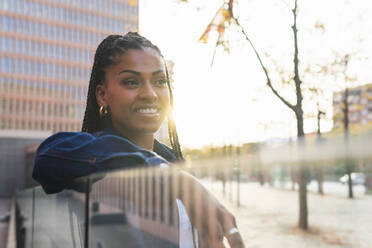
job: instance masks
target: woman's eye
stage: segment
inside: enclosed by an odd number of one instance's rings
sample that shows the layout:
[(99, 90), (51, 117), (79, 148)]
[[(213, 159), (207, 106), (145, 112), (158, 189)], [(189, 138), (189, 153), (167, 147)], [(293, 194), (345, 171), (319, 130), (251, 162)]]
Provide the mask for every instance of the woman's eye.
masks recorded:
[(139, 84), (136, 80), (130, 79), (126, 80), (125, 80), (121, 83), (124, 84), (126, 86), (137, 86)]
[(156, 86), (162, 86), (166, 85), (166, 79), (159, 79), (155, 81), (154, 84)]

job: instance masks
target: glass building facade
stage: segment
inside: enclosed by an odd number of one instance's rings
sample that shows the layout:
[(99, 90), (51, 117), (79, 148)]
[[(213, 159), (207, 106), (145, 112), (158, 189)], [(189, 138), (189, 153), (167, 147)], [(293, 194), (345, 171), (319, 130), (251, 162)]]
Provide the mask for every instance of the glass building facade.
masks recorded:
[(138, 31), (138, 0), (0, 0), (0, 129), (11, 130), (67, 131), (77, 131), (81, 129), (81, 124), (85, 109), (85, 104), (91, 68), (95, 50), (100, 41), (109, 34), (118, 33), (123, 34), (129, 31)]

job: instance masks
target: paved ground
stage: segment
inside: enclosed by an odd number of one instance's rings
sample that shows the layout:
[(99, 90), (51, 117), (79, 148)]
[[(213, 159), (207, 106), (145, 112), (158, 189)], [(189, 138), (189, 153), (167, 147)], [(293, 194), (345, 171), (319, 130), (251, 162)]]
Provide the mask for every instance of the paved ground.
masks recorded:
[[(0, 247), (5, 247), (6, 245), (7, 233), (8, 223), (4, 223), (0, 222)], [(0, 218), (4, 216), (4, 215), (8, 213), (10, 205), (10, 200), (7, 198), (0, 198)]]
[[(298, 192), (285, 189), (274, 188), (267, 186), (262, 187), (255, 183), (241, 183), (240, 191), (241, 193), (240, 200), (242, 207), (236, 208), (236, 183), (232, 185), (233, 192), (231, 201), (230, 202), (229, 185), (227, 185), (227, 195), (223, 197), (221, 184), (217, 182), (212, 183), (208, 181), (204, 181), (207, 188), (212, 189), (216, 196), (220, 199), (232, 210), (236, 217), (243, 237), (246, 243), (247, 247), (320, 247), (324, 248), (347, 247), (352, 247), (363, 248), (372, 247), (372, 196), (364, 194), (364, 189), (360, 186), (356, 188), (356, 198), (351, 200), (344, 197), (346, 188), (342, 185), (333, 183), (325, 185), (325, 191), (332, 195), (321, 196), (314, 193), (308, 193), (309, 221), (310, 228), (308, 232), (304, 232), (297, 228), (298, 208)], [(309, 188), (315, 191), (314, 184)]]

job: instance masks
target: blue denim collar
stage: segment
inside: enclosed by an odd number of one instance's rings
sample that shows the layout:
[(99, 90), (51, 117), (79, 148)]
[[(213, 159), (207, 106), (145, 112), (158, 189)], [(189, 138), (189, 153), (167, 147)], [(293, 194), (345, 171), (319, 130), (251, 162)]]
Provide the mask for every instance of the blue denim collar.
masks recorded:
[[(172, 149), (164, 144), (163, 144), (156, 139), (154, 139), (153, 151), (165, 159), (169, 162), (177, 162), (177, 159)], [(114, 135), (121, 137), (125, 139), (134, 146), (138, 147), (138, 149), (144, 149), (139, 147), (121, 134), (119, 131), (112, 127), (111, 127), (101, 131), (92, 134), (96, 137), (99, 137), (103, 135), (109, 134)]]

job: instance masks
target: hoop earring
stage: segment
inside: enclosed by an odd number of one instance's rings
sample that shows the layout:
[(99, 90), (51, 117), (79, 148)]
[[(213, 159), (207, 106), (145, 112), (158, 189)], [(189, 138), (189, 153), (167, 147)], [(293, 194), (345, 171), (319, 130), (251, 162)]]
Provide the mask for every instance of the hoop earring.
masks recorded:
[(106, 108), (102, 105), (101, 107), (100, 105), (99, 111), (99, 115), (101, 119), (105, 117), (108, 113), (107, 108)]

